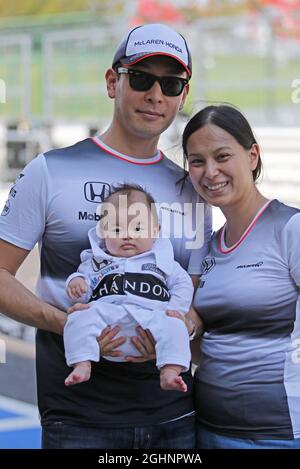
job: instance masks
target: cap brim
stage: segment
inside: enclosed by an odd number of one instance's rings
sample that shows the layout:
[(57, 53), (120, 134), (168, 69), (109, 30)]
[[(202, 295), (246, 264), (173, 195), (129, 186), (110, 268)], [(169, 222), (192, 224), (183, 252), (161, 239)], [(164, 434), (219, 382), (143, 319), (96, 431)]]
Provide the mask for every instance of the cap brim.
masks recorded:
[(151, 53), (146, 53), (148, 54), (130, 56), (124, 59), (120, 60), (123, 65), (127, 65), (130, 66), (135, 64), (143, 60), (143, 59), (155, 56), (166, 56), (171, 58), (175, 60), (182, 65), (187, 72), (190, 78), (191, 76), (191, 72), (187, 65), (187, 64), (180, 60), (177, 56), (170, 54), (169, 54), (162, 52), (153, 52)]

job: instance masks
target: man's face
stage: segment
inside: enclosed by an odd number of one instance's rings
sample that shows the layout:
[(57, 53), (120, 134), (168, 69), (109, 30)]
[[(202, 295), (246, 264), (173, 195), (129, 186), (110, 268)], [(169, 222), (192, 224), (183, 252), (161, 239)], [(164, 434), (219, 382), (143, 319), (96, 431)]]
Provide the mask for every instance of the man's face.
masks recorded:
[[(130, 136), (141, 139), (149, 139), (158, 138), (162, 132), (168, 128), (174, 119), (179, 110), (183, 107), (188, 91), (188, 84), (179, 96), (168, 96), (164, 95), (161, 89), (160, 84), (156, 81), (150, 89), (145, 91), (136, 91), (131, 88), (129, 82), (129, 76), (126, 74), (118, 75), (110, 69), (106, 77), (110, 97), (115, 99), (115, 103), (114, 124), (127, 133), (127, 137)], [(174, 59), (163, 56), (156, 56), (142, 60), (130, 68), (150, 73), (157, 76), (175, 76), (187, 78), (187, 74), (185, 71), (179, 72), (174, 71)], [(111, 81), (114, 73), (114, 82)]]

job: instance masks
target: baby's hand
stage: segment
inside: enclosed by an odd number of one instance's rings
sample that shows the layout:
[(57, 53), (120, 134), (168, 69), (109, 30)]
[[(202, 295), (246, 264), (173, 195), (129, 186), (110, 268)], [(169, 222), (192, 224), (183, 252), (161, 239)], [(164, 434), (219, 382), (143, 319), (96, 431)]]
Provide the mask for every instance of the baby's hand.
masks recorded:
[(67, 293), (70, 299), (79, 298), (83, 295), (83, 294), (87, 292), (87, 284), (85, 279), (81, 277), (77, 277), (72, 279), (69, 283), (67, 289)]

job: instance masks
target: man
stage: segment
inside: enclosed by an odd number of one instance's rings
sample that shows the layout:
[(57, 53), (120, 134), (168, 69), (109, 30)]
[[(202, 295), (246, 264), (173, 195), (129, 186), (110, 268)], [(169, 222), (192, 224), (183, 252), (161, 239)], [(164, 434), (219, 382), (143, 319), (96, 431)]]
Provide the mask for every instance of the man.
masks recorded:
[[(12, 318), (38, 328), (36, 341), (38, 400), (43, 430), (43, 448), (192, 448), (194, 444), (193, 407), (191, 392), (191, 374), (187, 373), (184, 380), (188, 383), (188, 393), (161, 391), (155, 363), (139, 358), (127, 363), (113, 363), (104, 359), (93, 365), (91, 381), (69, 388), (64, 387), (64, 379), (69, 370), (65, 363), (62, 336), (68, 302), (64, 293), (65, 279), (78, 267), (80, 252), (88, 246), (88, 230), (97, 222), (96, 207), (115, 183), (138, 183), (151, 193), (160, 206), (162, 220), (167, 213), (170, 224), (169, 233), (174, 249), (175, 258), (186, 269), (191, 255), (183, 236), (175, 236), (174, 231), (187, 216), (183, 203), (195, 203), (198, 199), (189, 182), (184, 183), (183, 191), (177, 183), (183, 171), (156, 149), (160, 135), (171, 123), (184, 104), (187, 95), (192, 71), (190, 54), (184, 38), (171, 28), (159, 23), (139, 26), (129, 32), (116, 51), (111, 68), (106, 72), (107, 94), (114, 102), (114, 112), (111, 124), (107, 131), (99, 137), (86, 139), (70, 147), (51, 151), (34, 159), (25, 169), (18, 179), (0, 220), (0, 309)], [(14, 278), (16, 272), (37, 241), (41, 246), (41, 276), (38, 283), (39, 300)], [(117, 355), (117, 346), (125, 340), (122, 336), (112, 341), (118, 331), (116, 327), (101, 342), (103, 354)], [(140, 331), (140, 335), (133, 340), (138, 350), (147, 358), (151, 347), (145, 331)], [(206, 210), (206, 232), (210, 232), (210, 212)], [(191, 266), (191, 272), (197, 274), (199, 265)], [(181, 208), (172, 209), (173, 202), (178, 202)]]

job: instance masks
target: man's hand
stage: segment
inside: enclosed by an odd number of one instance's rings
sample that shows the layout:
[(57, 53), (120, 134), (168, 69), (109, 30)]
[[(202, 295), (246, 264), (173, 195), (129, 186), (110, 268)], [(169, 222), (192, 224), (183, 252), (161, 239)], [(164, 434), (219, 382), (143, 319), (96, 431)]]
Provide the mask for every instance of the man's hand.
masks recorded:
[(67, 309), (67, 313), (68, 315), (74, 312), (84, 310), (89, 309), (90, 305), (89, 303), (85, 304), (86, 303), (75, 303), (73, 306)]
[(155, 342), (153, 337), (151, 333), (148, 329), (144, 330), (140, 325), (136, 329), (138, 336), (131, 337), (131, 341), (141, 356), (125, 356), (125, 360), (129, 362), (138, 363), (147, 361), (152, 360), (156, 358), (155, 347)]
[(114, 338), (122, 328), (119, 326), (110, 327), (112, 326), (107, 326), (102, 332), (100, 336), (97, 338), (98, 344), (99, 342), (101, 356), (121, 357), (124, 354), (120, 351), (116, 350), (118, 347), (126, 342), (126, 337), (122, 336), (115, 339)]

